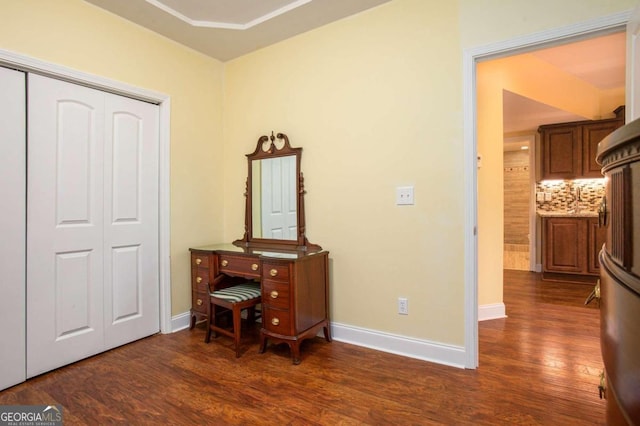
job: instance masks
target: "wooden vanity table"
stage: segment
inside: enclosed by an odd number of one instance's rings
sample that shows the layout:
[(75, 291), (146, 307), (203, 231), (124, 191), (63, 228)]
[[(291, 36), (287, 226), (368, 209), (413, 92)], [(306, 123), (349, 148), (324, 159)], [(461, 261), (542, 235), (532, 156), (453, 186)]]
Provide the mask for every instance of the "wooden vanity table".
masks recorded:
[(315, 337), (322, 329), (326, 341), (331, 341), (329, 322), (329, 268), (328, 253), (319, 246), (308, 242), (305, 235), (304, 200), (304, 187), (302, 174), (300, 170), (301, 148), (291, 148), (287, 136), (280, 132), (275, 138), (273, 134), (269, 137), (262, 135), (254, 152), (248, 155), (248, 173), (246, 194), (245, 227), (244, 237), (232, 243), (191, 248), (192, 303), (191, 316), (191, 329), (199, 317), (207, 318), (208, 291), (225, 287), (240, 279), (260, 280), (262, 297), (262, 326), (260, 334), (260, 354), (265, 351), (269, 340), (275, 343), (285, 343), (290, 347), (294, 364), (300, 364), (300, 344), (306, 339)]

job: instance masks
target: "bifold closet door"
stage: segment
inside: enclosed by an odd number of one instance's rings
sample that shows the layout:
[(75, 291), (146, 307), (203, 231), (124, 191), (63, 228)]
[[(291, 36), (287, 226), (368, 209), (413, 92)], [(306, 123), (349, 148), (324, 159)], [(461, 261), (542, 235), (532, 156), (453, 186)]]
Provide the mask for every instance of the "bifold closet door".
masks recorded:
[(0, 234), (2, 241), (0, 250), (0, 390), (24, 381), (26, 377), (25, 348), (25, 221), (26, 217), (25, 206), (26, 173), (25, 169), (26, 125), (25, 73), (0, 67), (0, 207), (2, 211), (2, 220), (0, 220)]
[(157, 106), (30, 73), (28, 81), (27, 248), (27, 378), (157, 332), (159, 328), (158, 239), (158, 111)]

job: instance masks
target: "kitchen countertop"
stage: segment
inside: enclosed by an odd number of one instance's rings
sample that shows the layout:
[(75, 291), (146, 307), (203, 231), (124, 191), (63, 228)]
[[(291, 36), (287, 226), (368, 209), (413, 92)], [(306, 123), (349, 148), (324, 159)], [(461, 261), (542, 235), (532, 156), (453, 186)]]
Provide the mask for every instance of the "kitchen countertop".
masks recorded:
[(576, 218), (583, 217), (598, 217), (597, 211), (580, 211), (576, 213), (570, 210), (568, 211), (549, 211), (537, 210), (537, 214), (541, 217), (578, 217)]

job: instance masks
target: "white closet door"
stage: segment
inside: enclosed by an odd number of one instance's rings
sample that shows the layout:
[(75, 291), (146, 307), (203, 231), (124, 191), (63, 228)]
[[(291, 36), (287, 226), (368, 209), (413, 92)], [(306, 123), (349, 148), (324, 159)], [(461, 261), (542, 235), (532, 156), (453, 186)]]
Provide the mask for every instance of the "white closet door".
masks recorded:
[(99, 91), (36, 75), (29, 74), (28, 111), (27, 263), (27, 376), (30, 377), (100, 352), (104, 346), (103, 285), (104, 264), (103, 259), (104, 224), (103, 179), (104, 143), (104, 95)]
[(159, 332), (159, 260), (158, 215), (159, 119), (158, 106), (110, 94), (106, 99), (106, 125), (105, 166), (105, 239), (104, 243), (105, 259), (105, 329), (106, 348), (111, 348)]
[(2, 212), (2, 219), (0, 223), (0, 234), (2, 241), (0, 248), (0, 390), (24, 381), (26, 377), (25, 348), (25, 216), (26, 165), (25, 167), (26, 128), (25, 73), (0, 67), (0, 208)]
[(27, 373), (30, 377), (159, 331), (158, 191), (158, 106), (39, 76), (29, 75), (27, 246)]

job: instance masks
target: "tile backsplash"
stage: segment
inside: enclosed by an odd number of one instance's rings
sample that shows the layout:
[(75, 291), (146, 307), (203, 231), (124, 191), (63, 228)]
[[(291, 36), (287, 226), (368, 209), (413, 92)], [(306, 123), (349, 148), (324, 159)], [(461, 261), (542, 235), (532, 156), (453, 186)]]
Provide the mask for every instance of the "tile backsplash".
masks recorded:
[(543, 193), (551, 194), (551, 200), (545, 201), (538, 201), (538, 195), (536, 198), (536, 206), (538, 210), (547, 211), (559, 211), (561, 212), (575, 209), (576, 205), (576, 196), (579, 191), (580, 199), (578, 202), (579, 210), (583, 212), (596, 212), (603, 196), (604, 196), (605, 186), (604, 178), (599, 179), (589, 179), (553, 181), (544, 181), (536, 183), (536, 194)]

